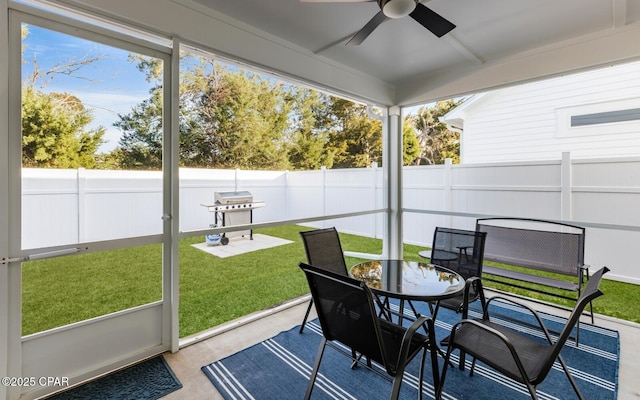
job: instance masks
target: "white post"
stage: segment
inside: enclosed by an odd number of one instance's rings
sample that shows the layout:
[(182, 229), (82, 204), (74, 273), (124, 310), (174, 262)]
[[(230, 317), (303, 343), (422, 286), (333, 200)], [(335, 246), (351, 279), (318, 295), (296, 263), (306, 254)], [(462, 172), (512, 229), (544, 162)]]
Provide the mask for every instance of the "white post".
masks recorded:
[[(9, 81), (9, 40), (8, 35), (9, 29), (3, 28), (0, 32), (0, 91), (1, 95), (0, 100), (0, 258), (10, 258), (14, 256), (10, 251), (9, 245), (10, 229), (10, 213), (20, 211), (9, 209), (10, 198), (15, 198), (20, 186), (12, 187), (9, 172), (11, 165), (9, 131), (10, 133), (9, 115), (8, 111), (9, 107), (10, 88)], [(20, 303), (21, 299), (19, 278), (21, 274), (20, 266), (10, 266), (0, 265), (0, 361), (0, 377), (10, 376), (20, 371), (20, 364), (16, 362), (16, 354), (12, 351), (20, 348), (20, 335), (21, 327), (12, 326), (20, 321)], [(0, 25), (7, 27), (9, 23), (8, 18), (8, 6), (6, 0), (0, 0), (2, 11), (0, 11)], [(0, 386), (0, 400), (7, 400), (10, 396), (10, 390), (17, 399), (20, 393), (19, 389), (10, 389), (8, 385)], [(14, 318), (16, 310), (18, 318)], [(19, 147), (12, 150), (20, 151)], [(18, 286), (12, 289), (16, 282)], [(18, 305), (14, 305), (17, 299)], [(14, 101), (17, 96), (13, 95)]]
[(402, 247), (403, 239), (402, 234), (403, 230), (402, 199), (402, 130), (401, 109), (397, 106), (393, 106), (388, 109), (387, 119), (383, 123), (383, 162), (385, 174), (384, 190), (385, 192), (385, 204), (387, 211), (385, 231), (383, 241), (383, 257), (394, 259), (402, 259)]
[(179, 348), (179, 310), (180, 288), (179, 238), (180, 224), (180, 188), (179, 165), (179, 92), (180, 60), (178, 50), (181, 46), (180, 40), (174, 36), (172, 46), (174, 50), (169, 63), (165, 63), (164, 78), (164, 93), (165, 97), (163, 107), (165, 114), (163, 122), (163, 136), (165, 143), (163, 147), (163, 237), (163, 299), (162, 343), (170, 348), (171, 352), (177, 352)]
[[(0, 32), (0, 106), (0, 221), (0, 257), (19, 258), (22, 244), (21, 237), (22, 233), (21, 218), (22, 214), (21, 197), (22, 184), (20, 171), (22, 148), (20, 129), (20, 114), (21, 110), (20, 93), (20, 60), (18, 55), (22, 46), (20, 36), (20, 22), (17, 18), (13, 19), (9, 18), (8, 0), (0, 0), (0, 26), (5, 26)], [(22, 369), (22, 292), (22, 263), (18, 261), (0, 267), (0, 361), (0, 376), (20, 377)], [(20, 398), (22, 390), (21, 386), (0, 386), (0, 400)]]

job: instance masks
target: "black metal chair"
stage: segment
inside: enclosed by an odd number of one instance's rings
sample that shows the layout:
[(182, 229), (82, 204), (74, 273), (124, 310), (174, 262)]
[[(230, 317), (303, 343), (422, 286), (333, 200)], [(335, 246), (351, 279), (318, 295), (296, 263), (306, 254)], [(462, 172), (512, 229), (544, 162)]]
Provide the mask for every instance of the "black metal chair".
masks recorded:
[[(537, 400), (536, 387), (543, 382), (557, 358), (579, 399), (583, 398), (560, 353), (587, 304), (604, 293), (599, 290), (602, 275), (610, 270), (605, 266), (590, 278), (555, 343), (537, 312), (529, 307), (504, 297), (492, 297), (487, 303), (482, 319), (464, 319), (453, 326), (448, 341), (448, 346), (442, 376), (442, 380), (436, 398), (441, 398), (450, 356), (453, 349), (458, 349), (474, 358), (469, 371), (472, 377), (477, 359), (510, 378), (526, 385), (532, 398)], [(497, 299), (515, 304), (530, 311), (537, 321), (546, 338), (546, 342), (535, 339), (491, 321), (489, 312), (491, 303)]]
[[(305, 273), (316, 308), (323, 336), (318, 351), (306, 393), (305, 400), (310, 398), (325, 349), (327, 345), (354, 361), (385, 378), (393, 381), (390, 399), (398, 398), (406, 365), (419, 353), (422, 352), (419, 376), (419, 388), (418, 397), (422, 399), (422, 387), (424, 363), (427, 351), (431, 349), (431, 360), (435, 388), (439, 385), (439, 372), (435, 347), (434, 325), (432, 319), (427, 317), (420, 317), (409, 327), (403, 327), (378, 317), (373, 295), (370, 290), (363, 282), (301, 263), (300, 267)], [(387, 375), (359, 360), (363, 356), (382, 365)], [(417, 333), (417, 329), (427, 325), (428, 336)], [(344, 351), (338, 343), (350, 348), (356, 352), (357, 356)]]
[[(339, 236), (336, 228), (327, 228), (300, 232), (304, 247), (307, 259), (307, 263), (317, 268), (320, 268), (344, 276), (348, 276), (348, 272)], [(309, 303), (299, 331), (302, 334), (313, 304), (313, 298)]]
[(458, 273), (467, 281), (464, 294), (448, 299), (437, 302), (431, 316), (435, 320), (440, 306), (453, 310), (457, 313), (462, 313), (462, 318), (468, 318), (468, 304), (480, 300), (484, 311), (485, 300), (480, 279), (469, 279), (475, 277), (482, 277), (482, 271), (486, 233), (482, 232), (436, 227), (434, 235), (431, 257), (431, 263), (442, 265)]

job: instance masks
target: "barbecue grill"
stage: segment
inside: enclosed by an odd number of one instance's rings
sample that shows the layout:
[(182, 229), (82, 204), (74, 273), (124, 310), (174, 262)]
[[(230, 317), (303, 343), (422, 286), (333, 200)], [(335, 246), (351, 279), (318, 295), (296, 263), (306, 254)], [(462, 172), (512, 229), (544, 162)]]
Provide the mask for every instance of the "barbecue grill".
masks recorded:
[[(253, 209), (265, 206), (265, 202), (261, 201), (253, 201), (253, 197), (251, 193), (247, 191), (235, 191), (231, 192), (215, 192), (214, 197), (215, 203), (211, 205), (201, 204), (206, 207), (210, 212), (214, 213), (215, 223), (213, 227), (221, 227), (239, 225), (251, 224)], [(251, 241), (253, 238), (253, 234), (252, 230), (238, 230), (240, 231), (224, 232), (220, 238), (220, 243), (224, 245), (228, 244), (230, 237), (243, 236), (248, 235)]]

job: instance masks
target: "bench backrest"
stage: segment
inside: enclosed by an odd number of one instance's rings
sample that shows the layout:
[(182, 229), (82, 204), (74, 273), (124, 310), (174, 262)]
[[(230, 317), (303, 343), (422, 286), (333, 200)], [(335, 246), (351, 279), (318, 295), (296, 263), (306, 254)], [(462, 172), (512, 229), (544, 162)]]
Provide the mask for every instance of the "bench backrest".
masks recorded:
[(509, 218), (486, 218), (477, 220), (476, 231), (487, 232), (484, 256), (485, 261), (491, 261), (511, 265), (518, 266), (577, 277), (581, 276), (581, 268), (584, 262), (585, 229), (582, 227), (549, 221), (531, 219)]

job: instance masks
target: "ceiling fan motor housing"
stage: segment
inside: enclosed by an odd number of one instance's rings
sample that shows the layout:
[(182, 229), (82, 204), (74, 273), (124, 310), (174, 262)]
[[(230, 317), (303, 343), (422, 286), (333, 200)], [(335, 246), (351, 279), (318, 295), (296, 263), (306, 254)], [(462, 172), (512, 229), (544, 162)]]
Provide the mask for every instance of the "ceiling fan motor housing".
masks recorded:
[(406, 16), (413, 12), (416, 7), (416, 0), (377, 0), (380, 8), (386, 17), (391, 18), (401, 18)]

